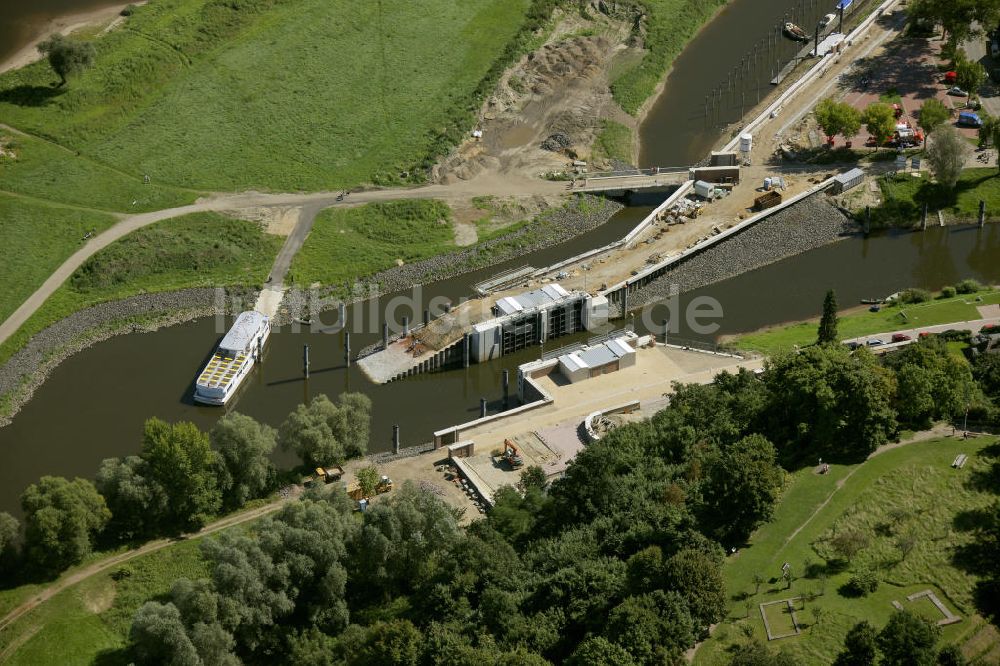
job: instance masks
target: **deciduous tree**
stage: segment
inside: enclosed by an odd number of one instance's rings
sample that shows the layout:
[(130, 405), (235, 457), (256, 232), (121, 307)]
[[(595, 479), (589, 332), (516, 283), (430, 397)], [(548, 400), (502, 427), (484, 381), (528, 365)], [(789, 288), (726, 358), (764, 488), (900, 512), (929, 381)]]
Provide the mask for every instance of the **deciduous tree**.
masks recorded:
[(96, 488), (104, 498), (112, 514), (112, 519), (108, 526), (109, 532), (125, 540), (151, 535), (164, 519), (168, 509), (168, 497), (160, 484), (150, 477), (147, 462), (138, 456), (129, 456), (124, 458), (112, 458), (102, 461), (95, 480)]
[(724, 449), (718, 456), (710, 460), (705, 482), (702, 487), (704, 502), (703, 514), (706, 525), (726, 544), (737, 542), (746, 538), (759, 524), (771, 517), (783, 480), (783, 472), (776, 462), (776, 453), (772, 444), (762, 435), (752, 434)]
[(954, 188), (960, 177), (965, 164), (972, 149), (956, 129), (948, 125), (942, 125), (932, 135), (929, 147), (926, 152), (926, 157), (930, 170), (939, 184), (948, 189)]
[(144, 428), (144, 445), (141, 457), (145, 462), (148, 475), (162, 487), (167, 499), (167, 505), (162, 528), (170, 530), (191, 530), (199, 528), (221, 508), (221, 497), (216, 478), (216, 454), (211, 450), (208, 436), (191, 423), (187, 422), (169, 424), (159, 419), (154, 418), (147, 421)]
[(867, 621), (862, 621), (850, 629), (845, 637), (843, 650), (839, 653), (833, 666), (874, 666), (877, 656), (877, 630)]
[(936, 645), (940, 632), (938, 628), (917, 614), (906, 610), (895, 610), (886, 625), (879, 634), (878, 643), (882, 658), (879, 663), (888, 666), (934, 666), (936, 659)]
[(935, 97), (926, 100), (920, 109), (919, 113), (918, 124), (924, 131), (924, 147), (926, 147), (927, 141), (927, 136), (935, 130), (950, 117), (950, 112), (943, 102)]
[(238, 412), (232, 412), (219, 419), (209, 434), (210, 442), (217, 455), (217, 480), (227, 508), (239, 508), (249, 500), (263, 495), (274, 482), (275, 472), (270, 456), (276, 445), (276, 433), (274, 429)]
[(91, 552), (93, 537), (104, 528), (111, 516), (104, 500), (90, 481), (78, 478), (71, 481), (62, 477), (43, 476), (37, 483), (28, 487), (22, 495), (21, 504), (24, 513), (25, 541), (28, 557), (32, 563), (49, 571), (55, 571), (80, 561)]
[(60, 34), (56, 34), (48, 39), (38, 44), (38, 50), (46, 56), (51, 67), (60, 78), (60, 86), (65, 85), (69, 76), (80, 72), (91, 66), (95, 55), (95, 49), (91, 43), (65, 37)]
[(893, 136), (895, 129), (896, 121), (894, 112), (891, 106), (883, 102), (874, 102), (867, 107), (862, 114), (862, 120), (871, 136), (875, 138), (876, 142), (876, 146), (880, 146)]
[(324, 395), (319, 395), (307, 405), (301, 404), (288, 417), (279, 430), (279, 442), (284, 450), (293, 450), (308, 467), (323, 466), (341, 463), (349, 457), (363, 454), (367, 449), (371, 415), (371, 403), (367, 397), (359, 394), (342, 394), (339, 399), (339, 405), (332, 402)]

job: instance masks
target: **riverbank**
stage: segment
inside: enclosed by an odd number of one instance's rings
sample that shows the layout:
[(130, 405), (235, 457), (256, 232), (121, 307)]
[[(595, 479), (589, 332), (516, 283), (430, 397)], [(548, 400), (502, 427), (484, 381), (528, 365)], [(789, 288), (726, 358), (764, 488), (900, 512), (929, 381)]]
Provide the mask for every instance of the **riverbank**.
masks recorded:
[(839, 210), (823, 199), (824, 194), (819, 193), (774, 214), (743, 231), (680, 263), (659, 278), (630, 294), (630, 307), (639, 307), (670, 297), (673, 289), (683, 292), (705, 287), (842, 239), (858, 232), (857, 225)]
[(138, 0), (132, 3), (118, 3), (108, 6), (67, 14), (49, 19), (36, 28), (35, 35), (12, 54), (0, 61), (0, 74), (23, 67), (43, 58), (36, 46), (56, 33), (67, 35), (89, 28), (101, 28), (106, 31), (111, 29), (120, 22), (122, 10), (131, 5), (142, 5), (149, 0)]
[(252, 306), (259, 292), (252, 289), (227, 289), (222, 300), (217, 288), (194, 288), (170, 292), (140, 295), (99, 304), (79, 311), (55, 323), (32, 337), (28, 344), (13, 355), (0, 369), (0, 427), (6, 426), (53, 370), (71, 356), (93, 345), (118, 335), (154, 331), (202, 317), (219, 314), (220, 307), (225, 314), (234, 315)]
[[(1000, 291), (995, 287), (987, 287), (974, 293), (942, 297), (941, 292), (934, 294), (934, 299), (923, 303), (883, 305), (878, 312), (872, 312), (866, 304), (843, 309), (839, 314), (838, 331), (840, 339), (850, 339), (902, 329), (927, 327), (955, 322), (973, 321), (986, 317), (994, 310), (990, 307), (1000, 304)], [(725, 337), (722, 342), (741, 348), (772, 354), (803, 347), (815, 343), (819, 318), (815, 317), (802, 321), (784, 323), (746, 334)]]

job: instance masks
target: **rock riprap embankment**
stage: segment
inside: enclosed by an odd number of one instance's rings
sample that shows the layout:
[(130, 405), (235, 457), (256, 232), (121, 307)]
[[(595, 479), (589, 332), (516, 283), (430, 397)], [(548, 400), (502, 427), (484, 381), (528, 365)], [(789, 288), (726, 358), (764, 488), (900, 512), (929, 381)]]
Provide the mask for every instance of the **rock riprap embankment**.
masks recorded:
[(676, 285), (682, 293), (722, 281), (846, 237), (858, 231), (858, 226), (839, 210), (824, 199), (822, 193), (807, 198), (764, 219), (749, 228), (682, 261), (663, 275), (630, 295), (630, 308), (645, 305), (670, 296), (671, 285)]

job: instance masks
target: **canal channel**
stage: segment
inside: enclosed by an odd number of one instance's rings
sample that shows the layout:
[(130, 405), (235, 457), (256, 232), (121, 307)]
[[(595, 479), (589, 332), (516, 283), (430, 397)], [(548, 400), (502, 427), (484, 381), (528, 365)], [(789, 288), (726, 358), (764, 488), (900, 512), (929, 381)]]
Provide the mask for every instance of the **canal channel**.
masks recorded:
[[(223, 332), (211, 317), (151, 333), (119, 336), (85, 350), (62, 362), (8, 426), (0, 430), (0, 510), (17, 512), (17, 500), (26, 485), (47, 474), (91, 477), (104, 457), (133, 454), (140, 448), (142, 421), (153, 415), (170, 421), (188, 420), (208, 429), (223, 411), (195, 405), (190, 400), (193, 379)], [(835, 287), (844, 306), (910, 286), (937, 287), (967, 277), (1000, 281), (1000, 227), (982, 228), (934, 228), (922, 233), (892, 233), (866, 238), (850, 238), (679, 297), (682, 305), (701, 294), (716, 298), (724, 308), (718, 336), (817, 314), (825, 289)], [(427, 442), (434, 430), (478, 416), (480, 396), (488, 399), (491, 411), (499, 408), (501, 372), (538, 357), (539, 349), (529, 349), (491, 364), (418, 376), (383, 386), (372, 385), (356, 367), (344, 368), (341, 334), (297, 333), (286, 328), (273, 333), (263, 366), (254, 372), (233, 408), (276, 426), (299, 403), (322, 392), (333, 397), (347, 390), (368, 393), (374, 404), (373, 452), (389, 449), (392, 424), (400, 424), (403, 446)], [(820, 14), (819, 3), (796, 1), (768, 2), (769, 10), (760, 12), (760, 0), (734, 0), (692, 43), (679, 60), (642, 128), (643, 164), (687, 164), (701, 158), (719, 138), (719, 127), (707, 121), (698, 105), (726, 74), (728, 58), (738, 59), (792, 9)], [(621, 237), (646, 215), (656, 200), (638, 200), (601, 227), (566, 243), (522, 257), (513, 262), (422, 287), (423, 300), (440, 295), (456, 301), (470, 293), (470, 285), (503, 270), (526, 264), (543, 266)], [(349, 317), (369, 319), (369, 309), (398, 295), (389, 295), (374, 304), (367, 302), (349, 310)], [(378, 330), (352, 335), (352, 348), (359, 349), (378, 340)], [(307, 382), (301, 378), (302, 345), (311, 345), (311, 376)], [(397, 312), (417, 321), (424, 305), (418, 304), (410, 311)], [(661, 321), (663, 306), (654, 306), (652, 321)], [(282, 453), (277, 461), (287, 466), (295, 460)], [(746, 82), (747, 90), (755, 92), (760, 81)]]

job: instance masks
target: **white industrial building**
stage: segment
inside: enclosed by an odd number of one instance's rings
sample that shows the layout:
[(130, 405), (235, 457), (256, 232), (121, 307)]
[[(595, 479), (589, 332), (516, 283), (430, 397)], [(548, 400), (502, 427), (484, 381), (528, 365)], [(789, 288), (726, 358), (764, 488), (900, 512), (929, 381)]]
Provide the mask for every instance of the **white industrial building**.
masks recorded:
[(618, 337), (595, 346), (588, 347), (562, 355), (558, 358), (560, 373), (572, 383), (618, 370), (636, 364), (636, 350), (630, 345), (625, 337)]
[(592, 330), (608, 321), (608, 300), (602, 296), (594, 297), (584, 292), (570, 292), (553, 282), (535, 290), (518, 295), (500, 298), (493, 306), (493, 319), (474, 325), (470, 333), (470, 359), (475, 362), (482, 362), (565, 335), (585, 330)]

